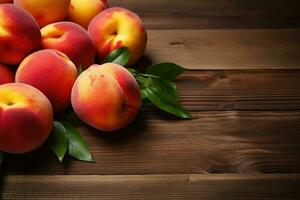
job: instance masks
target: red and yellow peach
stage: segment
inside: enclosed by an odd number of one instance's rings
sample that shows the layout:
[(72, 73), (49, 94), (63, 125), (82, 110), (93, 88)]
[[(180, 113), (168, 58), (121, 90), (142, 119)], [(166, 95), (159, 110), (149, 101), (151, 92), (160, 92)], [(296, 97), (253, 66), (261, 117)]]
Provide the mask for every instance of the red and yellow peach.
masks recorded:
[(37, 21), (41, 28), (42, 27), (48, 24), (64, 20), (67, 14), (70, 3), (70, 0), (14, 0), (14, 4), (24, 8), (25, 9), (32, 14), (32, 15)]
[(131, 54), (131, 58), (128, 64), (130, 65), (136, 62), (142, 55), (146, 47), (147, 41), (147, 34), (140, 18), (135, 14), (127, 9), (118, 7), (117, 7), (107, 9), (95, 16), (89, 25), (88, 30), (96, 46), (97, 51), (99, 58), (103, 60), (110, 52), (122, 46), (127, 46), (129, 49)]
[(58, 112), (63, 110), (70, 105), (70, 97), (73, 84), (77, 77), (77, 70), (75, 66), (67, 56), (63, 53), (59, 51), (52, 49), (47, 49), (38, 51), (26, 57), (20, 65), (16, 73), (16, 82), (29, 84), (33, 86), (41, 91), (47, 96), (51, 103), (54, 111)]
[(68, 19), (80, 25), (85, 28), (87, 28), (91, 20), (99, 13), (104, 10), (108, 8), (108, 4), (107, 0), (71, 0), (71, 1), (68, 13)]
[(73, 108), (80, 119), (93, 127), (103, 131), (112, 131), (117, 130), (125, 126), (135, 119), (136, 116), (141, 105), (140, 89), (135, 79), (127, 69), (119, 65), (112, 63), (107, 63), (102, 65), (93, 65), (82, 73), (78, 78), (73, 86), (71, 99)]
[(0, 4), (7, 3), (13, 3), (13, 0), (0, 0)]
[(40, 47), (41, 37), (39, 26), (31, 15), (23, 9), (16, 6), (12, 4), (0, 4), (0, 62), (8, 64), (18, 64), (28, 55)]
[(0, 150), (9, 153), (25, 153), (34, 150), (42, 145), (50, 134), (52, 127), (53, 114), (50, 102), (40, 91), (26, 84), (14, 83), (7, 83), (9, 84), (0, 85)]
[(14, 76), (15, 76), (13, 71), (8, 67), (0, 63), (0, 85), (7, 83), (11, 83), (14, 82)]
[(42, 39), (42, 47), (46, 49), (56, 49), (66, 54), (73, 62), (77, 67), (81, 66), (84, 70), (85, 69), (94, 63), (96, 51), (92, 40), (88, 33), (80, 26), (72, 22), (59, 22), (57, 23), (50, 24), (41, 29)]

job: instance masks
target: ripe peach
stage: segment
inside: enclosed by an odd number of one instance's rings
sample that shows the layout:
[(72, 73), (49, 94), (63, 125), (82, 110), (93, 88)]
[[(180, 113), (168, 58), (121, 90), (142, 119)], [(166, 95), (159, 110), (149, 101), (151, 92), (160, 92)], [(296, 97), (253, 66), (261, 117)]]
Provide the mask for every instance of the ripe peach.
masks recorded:
[(131, 54), (131, 58), (128, 64), (130, 65), (136, 62), (142, 55), (146, 47), (147, 39), (147, 34), (144, 28), (143, 24), (141, 20), (137, 15), (130, 11), (124, 8), (115, 7), (107, 9), (95, 16), (89, 25), (88, 30), (91, 36), (95, 43), (97, 49), (98, 55), (100, 59), (104, 59), (111, 51), (122, 46), (127, 46), (129, 49)]
[(80, 26), (72, 22), (59, 22), (48, 25), (41, 29), (42, 39), (42, 44), (43, 48), (56, 49), (66, 54), (73, 62), (77, 67), (82, 66), (83, 69), (85, 69), (94, 63), (96, 51), (92, 40), (88, 33)]
[(0, 0), (0, 4), (7, 3), (13, 3), (13, 0)]
[(14, 73), (11, 69), (4, 65), (0, 63), (0, 85), (3, 84), (7, 83), (11, 83), (14, 82)]
[(40, 44), (41, 36), (39, 26), (31, 15), (23, 9), (16, 6), (12, 4), (0, 4), (0, 62), (8, 64), (18, 64), (28, 55), (39, 48)]
[(90, 22), (97, 14), (106, 9), (109, 7), (107, 1), (108, 0), (71, 0), (68, 13), (68, 19), (80, 25), (85, 28), (87, 28)]
[(41, 91), (47, 96), (50, 101), (55, 112), (58, 112), (63, 110), (70, 105), (70, 98), (72, 86), (75, 81), (77, 77), (77, 70), (75, 66), (67, 56), (63, 53), (59, 51), (51, 49), (47, 49), (38, 51), (26, 57), (20, 65), (16, 73), (16, 82), (25, 83), (31, 85), (35, 87)]
[(9, 84), (0, 85), (0, 150), (10, 153), (25, 153), (33, 150), (41, 146), (45, 141), (51, 132), (53, 115), (51, 104), (47, 98), (38, 90), (28, 85), (19, 83), (7, 83)]
[(78, 78), (73, 86), (71, 98), (72, 105), (74, 110), (80, 119), (97, 129), (104, 131), (113, 131), (121, 128), (133, 121), (136, 116), (141, 104), (141, 99), (139, 86), (134, 78), (127, 69), (119, 65), (112, 63), (108, 63), (101, 65), (93, 65), (82, 73)]
[(18, 5), (18, 6), (22, 7), (31, 13), (33, 17), (37, 20), (38, 24), (42, 27), (48, 24), (64, 20), (67, 14), (70, 3), (70, 0), (14, 0), (14, 4)]

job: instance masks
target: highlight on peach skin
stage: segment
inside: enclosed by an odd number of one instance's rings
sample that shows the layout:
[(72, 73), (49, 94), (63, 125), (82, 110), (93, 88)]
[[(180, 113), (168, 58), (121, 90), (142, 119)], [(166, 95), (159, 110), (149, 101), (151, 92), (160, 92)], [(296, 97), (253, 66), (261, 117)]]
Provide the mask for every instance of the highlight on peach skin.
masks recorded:
[(107, 9), (95, 16), (89, 25), (88, 30), (90, 34), (95, 43), (97, 51), (98, 56), (101, 60), (105, 59), (108, 54), (112, 51), (120, 47), (125, 46), (129, 48), (131, 54), (131, 58), (128, 65), (134, 64), (142, 55), (146, 47), (147, 41), (147, 34), (140, 18), (135, 14), (127, 9), (118, 7), (117, 7)]
[(96, 51), (92, 40), (87, 31), (80, 26), (72, 22), (59, 22), (57, 23), (50, 24), (41, 29), (42, 39), (42, 47), (46, 49), (56, 49), (66, 54), (73, 62), (77, 67), (81, 66), (84, 70), (85, 69), (94, 63)]
[(68, 12), (68, 9), (70, 4), (70, 0), (14, 0), (14, 4), (19, 6), (23, 8), (29, 12), (37, 21), (40, 26), (41, 27), (42, 27), (48, 24), (64, 20)]
[(51, 105), (48, 99), (38, 90), (26, 84), (14, 83), (10, 83), (6, 84), (0, 85), (0, 150), (10, 153), (25, 153), (34, 150), (42, 145), (48, 137), (51, 131), (52, 127), (53, 114)]
[(109, 7), (108, 4), (107, 0), (71, 0), (68, 13), (68, 19), (82, 26), (83, 28), (87, 28), (90, 22), (97, 14), (106, 9)]
[(15, 76), (13, 71), (7, 66), (4, 65), (0, 63), (0, 85), (3, 84), (7, 83), (11, 83), (14, 82), (14, 76)]
[(0, 62), (8, 64), (18, 64), (28, 55), (39, 48), (40, 44), (41, 36), (39, 26), (31, 15), (23, 9), (16, 6), (12, 4), (0, 4)]
[(95, 128), (104, 131), (113, 131), (124, 127), (134, 120), (141, 105), (141, 98), (139, 86), (134, 78), (127, 69), (119, 65), (112, 63), (108, 63), (101, 65), (93, 65), (82, 73), (78, 78), (73, 86), (71, 99), (73, 108), (80, 119)]
[(47, 96), (51, 103), (54, 111), (58, 112), (63, 110), (70, 105), (70, 97), (73, 84), (77, 77), (77, 70), (75, 66), (67, 56), (63, 53), (59, 51), (52, 49), (47, 49), (38, 51), (26, 57), (20, 65), (16, 73), (16, 82), (29, 84), (33, 86), (41, 91)]

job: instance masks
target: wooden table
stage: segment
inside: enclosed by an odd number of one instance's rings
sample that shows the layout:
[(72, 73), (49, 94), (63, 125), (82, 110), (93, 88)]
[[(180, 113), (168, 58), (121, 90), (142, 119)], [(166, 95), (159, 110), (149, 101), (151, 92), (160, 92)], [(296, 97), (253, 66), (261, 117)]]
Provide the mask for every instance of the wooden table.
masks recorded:
[(250, 199), (300, 199), (300, 28), (300, 1), (296, 0), (251, 0), (247, 1), (231, 0), (113, 0), (111, 4), (127, 7), (141, 15), (148, 29), (149, 41), (145, 56), (139, 65), (169, 61), (175, 62), (190, 69), (179, 78), (177, 82), (184, 106), (189, 109), (194, 116), (193, 120), (179, 120), (152, 108), (144, 108), (134, 123), (116, 134), (106, 135), (86, 126), (79, 128), (89, 144), (96, 163), (86, 163), (66, 159), (61, 165), (46, 147), (24, 156), (10, 156), (5, 160), (1, 183), (1, 189), (4, 199), (157, 199)]

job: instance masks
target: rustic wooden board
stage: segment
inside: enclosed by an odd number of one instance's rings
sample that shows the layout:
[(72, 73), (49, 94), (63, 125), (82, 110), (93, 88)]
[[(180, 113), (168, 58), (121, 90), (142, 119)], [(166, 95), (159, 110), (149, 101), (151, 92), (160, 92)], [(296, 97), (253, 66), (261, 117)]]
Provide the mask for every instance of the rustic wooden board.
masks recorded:
[(190, 110), (198, 111), (205, 110), (283, 110), (300, 109), (300, 87), (299, 83), (300, 77), (300, 70), (229, 70), (221, 71), (217, 70), (213, 71), (188, 71), (179, 78), (177, 82), (178, 87), (184, 106)]
[(149, 30), (149, 42), (146, 52), (146, 56), (149, 62), (156, 63), (167, 61), (172, 61), (189, 68), (205, 70), (206, 69), (285, 69), (300, 68), (300, 61), (299, 57), (300, 47), (300, 29), (268, 30), (245, 30), (240, 30), (153, 30)]
[(96, 163), (86, 163), (66, 160), (63, 165), (58, 162), (54, 155), (47, 149), (20, 156), (9, 156), (4, 166), (4, 173), (9, 174), (87, 174), (99, 174), (104, 175), (117, 174), (158, 174), (193, 173), (300, 173), (300, 111), (227, 111), (193, 112), (195, 119), (186, 121), (173, 119), (155, 111), (142, 113), (135, 122), (125, 129), (113, 134), (102, 134), (97, 130), (84, 126), (80, 129), (88, 143), (95, 159)]
[[(182, 76), (177, 79), (176, 83), (182, 100), (182, 104), (191, 111), (226, 111), (241, 110), (290, 110), (295, 109), (300, 110), (300, 88), (299, 84), (300, 76), (300, 70), (215, 70), (209, 71), (201, 70), (187, 70)], [(147, 111), (148, 107), (145, 108)]]
[(231, 29), (257, 29), (261, 28), (266, 29), (281, 29), (300, 28), (300, 17), (294, 18), (283, 18), (279, 16), (275, 17), (247, 16), (208, 16), (204, 15), (200, 16), (190, 15), (180, 15), (180, 17), (175, 13), (167, 13), (142, 13), (138, 15), (142, 18), (144, 24), (147, 29), (186, 29)]
[(261, 16), (278, 17), (278, 16), (290, 18), (293, 17), (300, 17), (299, 8), (300, 10), (300, 2), (297, 0), (289, 0), (288, 2), (284, 0), (253, 0), (249, 1), (231, 0), (184, 0), (186, 1), (178, 0), (167, 1), (165, 0), (111, 0), (110, 2), (111, 6), (118, 6), (125, 7), (139, 13), (177, 13), (179, 18), (182, 15), (192, 15), (199, 16), (203, 15), (214, 16)]
[(188, 0), (184, 1), (180, 0), (165, 1), (157, 0), (111, 0), (110, 2), (111, 6), (120, 6), (125, 7), (139, 14), (143, 20), (147, 28), (163, 29), (178, 28), (182, 29), (201, 28), (285, 28), (299, 28), (300, 24), (299, 20), (300, 16), (299, 12), (300, 4), (297, 0), (291, 0), (287, 3), (283, 0), (273, 0), (271, 4), (269, 0), (253, 0), (249, 1), (231, 0)]
[(203, 199), (208, 200), (215, 199), (254, 200), (252, 199), (269, 200), (293, 200), (298, 199), (300, 195), (299, 188), (300, 175), (246, 175), (242, 176), (238, 175), (201, 175), (188, 174), (184, 175), (146, 175), (126, 176), (122, 175), (114, 176), (21, 176), (7, 176), (4, 181), (5, 184), (3, 197), (7, 199), (28, 199), (32, 200), (37, 199), (102, 199), (112, 200), (123, 199), (137, 200), (144, 199), (155, 200), (168, 199), (172, 200), (193, 199)]
[(300, 0), (253, 0), (249, 1), (231, 0), (171, 0), (111, 0), (110, 5), (127, 7), (140, 15), (144, 22), (149, 34), (149, 42), (145, 56), (136, 66), (141, 69), (148, 65), (165, 61), (171, 61), (193, 70), (188, 71), (178, 79), (177, 83), (183, 103), (193, 114), (194, 120), (179, 120), (148, 106), (144, 107), (135, 122), (128, 127), (113, 134), (105, 134), (87, 126), (77, 125), (89, 144), (96, 163), (75, 162), (68, 157), (61, 165), (46, 146), (27, 155), (10, 155), (5, 159), (0, 180), (0, 198), (9, 199), (151, 199), (267, 199), (300, 199), (300, 58)]

